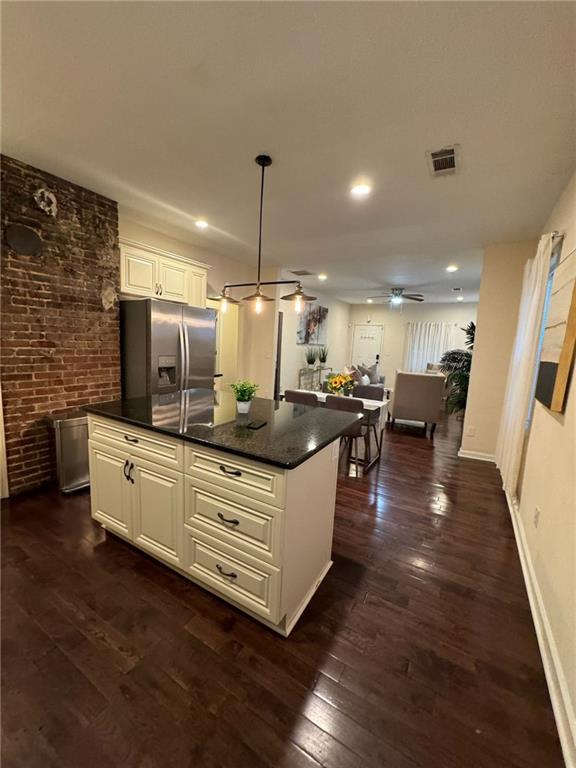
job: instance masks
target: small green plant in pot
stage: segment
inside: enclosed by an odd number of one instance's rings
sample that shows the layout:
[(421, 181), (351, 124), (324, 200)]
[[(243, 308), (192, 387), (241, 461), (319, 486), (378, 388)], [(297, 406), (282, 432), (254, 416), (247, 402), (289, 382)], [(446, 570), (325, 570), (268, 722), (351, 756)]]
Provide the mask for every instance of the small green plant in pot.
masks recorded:
[(316, 348), (312, 347), (307, 347), (305, 354), (305, 359), (309, 367), (313, 368), (318, 358), (318, 352)]
[(259, 385), (249, 380), (240, 380), (230, 385), (237, 402), (237, 407), (238, 413), (249, 413), (251, 402), (255, 396)]
[(324, 346), (320, 346), (318, 350), (318, 359), (321, 364), (324, 365), (326, 364), (328, 355), (328, 347)]

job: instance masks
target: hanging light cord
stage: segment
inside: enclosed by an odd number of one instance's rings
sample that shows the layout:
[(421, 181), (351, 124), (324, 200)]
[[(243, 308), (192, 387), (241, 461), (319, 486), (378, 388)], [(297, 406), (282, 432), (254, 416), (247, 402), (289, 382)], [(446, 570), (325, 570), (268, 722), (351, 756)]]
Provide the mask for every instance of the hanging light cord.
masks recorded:
[(257, 286), (260, 287), (261, 277), (261, 263), (262, 241), (263, 206), (264, 192), (264, 183), (265, 165), (261, 165), (261, 178), (260, 201), (259, 226), (258, 256), (257, 281)]

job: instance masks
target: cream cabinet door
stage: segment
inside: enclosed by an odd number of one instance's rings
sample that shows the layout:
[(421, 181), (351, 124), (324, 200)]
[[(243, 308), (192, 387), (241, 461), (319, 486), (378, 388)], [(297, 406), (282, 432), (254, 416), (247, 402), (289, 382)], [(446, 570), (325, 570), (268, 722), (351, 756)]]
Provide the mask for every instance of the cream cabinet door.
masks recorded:
[(188, 304), (190, 275), (190, 267), (184, 263), (174, 260), (166, 259), (161, 257), (159, 261), (159, 297), (165, 300), (170, 300)]
[(129, 479), (130, 459), (128, 452), (96, 444), (90, 441), (89, 459), (90, 467), (91, 499), (91, 513), (93, 518), (97, 520), (110, 530), (128, 538), (132, 538), (131, 491), (132, 484)]
[(129, 248), (121, 248), (121, 292), (145, 297), (157, 295), (158, 287), (158, 258), (153, 254)]
[(134, 481), (132, 485), (133, 521), (133, 541), (145, 550), (171, 564), (182, 567), (183, 525), (183, 474), (137, 458), (133, 456), (134, 468), (131, 475)]
[(205, 270), (194, 267), (188, 267), (190, 284), (189, 288), (188, 301), (189, 305), (205, 308), (206, 306), (207, 274)]

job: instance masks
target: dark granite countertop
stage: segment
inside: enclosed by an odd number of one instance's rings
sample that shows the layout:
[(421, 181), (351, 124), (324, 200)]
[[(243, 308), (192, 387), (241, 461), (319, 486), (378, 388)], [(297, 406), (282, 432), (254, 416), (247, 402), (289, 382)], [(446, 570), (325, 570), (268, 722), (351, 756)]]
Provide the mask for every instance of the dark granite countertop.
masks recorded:
[[(236, 403), (232, 393), (224, 392), (215, 393), (211, 390), (189, 390), (185, 392), (129, 399), (84, 406), (87, 412), (224, 451), (287, 469), (295, 468), (336, 439), (362, 415), (259, 398), (253, 399), (249, 415), (237, 415)], [(247, 424), (256, 420), (266, 421), (266, 425), (257, 430), (250, 429)]]

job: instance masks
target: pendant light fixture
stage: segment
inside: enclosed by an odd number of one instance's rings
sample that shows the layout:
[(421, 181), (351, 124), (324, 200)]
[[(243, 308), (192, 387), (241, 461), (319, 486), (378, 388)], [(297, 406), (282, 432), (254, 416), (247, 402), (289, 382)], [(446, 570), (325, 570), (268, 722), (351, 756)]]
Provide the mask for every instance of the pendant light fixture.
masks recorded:
[(251, 294), (243, 298), (243, 301), (253, 302), (256, 313), (261, 314), (264, 302), (273, 302), (274, 299), (263, 294), (261, 290), (261, 269), (262, 247), (263, 200), (264, 198), (264, 191), (265, 169), (272, 164), (272, 160), (270, 156), (266, 155), (258, 155), (255, 159), (255, 161), (261, 168), (260, 202), (259, 215), (258, 257), (256, 290)]
[(315, 301), (316, 297), (304, 294), (301, 283), (295, 280), (261, 281), (262, 243), (263, 207), (265, 169), (273, 163), (269, 155), (261, 154), (254, 159), (261, 171), (259, 221), (257, 279), (255, 283), (226, 283), (218, 296), (210, 298), (211, 300), (220, 302), (220, 311), (225, 312), (229, 303), (237, 304), (241, 303), (229, 295), (229, 288), (252, 287), (256, 289), (242, 300), (252, 303), (257, 314), (261, 313), (265, 303), (276, 300), (262, 293), (262, 286), (271, 285), (297, 285), (296, 289), (291, 293), (281, 297), (281, 300), (292, 301), (296, 313), (302, 312), (305, 302)]
[(305, 302), (310, 302), (315, 301), (317, 297), (305, 294), (300, 283), (298, 283), (296, 290), (280, 298), (283, 300), (288, 301), (293, 301), (294, 310), (298, 315), (303, 311)]

